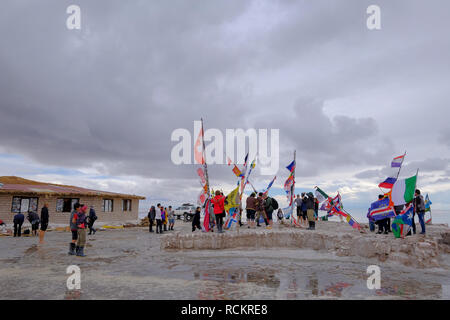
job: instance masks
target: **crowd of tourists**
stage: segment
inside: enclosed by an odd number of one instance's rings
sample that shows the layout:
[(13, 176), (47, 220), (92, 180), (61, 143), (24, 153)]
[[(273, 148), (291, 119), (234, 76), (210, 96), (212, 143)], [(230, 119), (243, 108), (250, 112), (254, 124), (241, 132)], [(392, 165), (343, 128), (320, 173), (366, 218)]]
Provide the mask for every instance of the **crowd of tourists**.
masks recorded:
[[(87, 216), (87, 206), (79, 203), (75, 203), (69, 219), (69, 226), (71, 231), (72, 237), (69, 248), (69, 255), (85, 256), (84, 251), (86, 240), (86, 229), (90, 229), (88, 235), (95, 234), (97, 230), (94, 228), (94, 224), (97, 219), (97, 215), (93, 206), (90, 207), (89, 213)], [(22, 232), (23, 225), (25, 221), (25, 215), (20, 212), (13, 216), (13, 222), (13, 237), (21, 237), (22, 235), (39, 236), (39, 243), (43, 245), (45, 236), (49, 223), (50, 216), (49, 214), (48, 203), (44, 203), (40, 215), (30, 210), (28, 213), (26, 218), (29, 222), (31, 226), (31, 229), (26, 229)]]
[(149, 222), (149, 232), (153, 232), (153, 226), (156, 225), (156, 233), (161, 234), (167, 231), (174, 231), (175, 217), (175, 213), (171, 206), (167, 207), (163, 207), (159, 202), (156, 207), (152, 205), (147, 215)]

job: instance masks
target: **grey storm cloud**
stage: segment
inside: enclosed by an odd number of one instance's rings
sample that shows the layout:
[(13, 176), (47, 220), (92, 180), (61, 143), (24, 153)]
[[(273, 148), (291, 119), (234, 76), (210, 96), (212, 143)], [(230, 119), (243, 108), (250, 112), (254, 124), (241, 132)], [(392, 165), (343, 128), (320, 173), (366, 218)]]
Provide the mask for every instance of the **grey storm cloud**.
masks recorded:
[[(1, 3), (0, 21), (0, 147), (10, 153), (23, 155), (40, 164), (72, 168), (96, 168), (101, 174), (161, 179), (179, 178), (179, 183), (161, 182), (163, 190), (180, 190), (196, 177), (192, 166), (175, 166), (169, 157), (174, 143), (170, 141), (172, 130), (183, 127), (193, 132), (193, 121), (204, 117), (206, 128), (280, 128), (280, 168), (290, 163), (293, 149), (297, 150), (297, 175), (305, 177), (313, 177), (330, 171), (355, 170), (357, 178), (363, 179), (385, 175), (381, 170), (361, 171), (361, 167), (384, 166), (395, 155), (406, 149), (411, 150), (417, 165), (427, 171), (435, 166), (443, 168), (450, 151), (447, 147), (441, 158), (424, 160), (422, 155), (448, 144), (448, 99), (450, 41), (447, 34), (450, 22), (445, 13), (450, 9), (449, 1), (378, 1), (382, 11), (382, 30), (370, 31), (365, 27), (366, 9), (371, 1), (270, 1), (209, 0), (147, 1), (77, 1), (82, 13), (82, 30), (68, 30), (65, 25), (67, 7), (72, 1), (40, 1), (6, 0)], [(218, 179), (227, 180), (231, 176), (227, 166), (212, 166), (211, 170)], [(419, 125), (426, 122), (426, 129)]]

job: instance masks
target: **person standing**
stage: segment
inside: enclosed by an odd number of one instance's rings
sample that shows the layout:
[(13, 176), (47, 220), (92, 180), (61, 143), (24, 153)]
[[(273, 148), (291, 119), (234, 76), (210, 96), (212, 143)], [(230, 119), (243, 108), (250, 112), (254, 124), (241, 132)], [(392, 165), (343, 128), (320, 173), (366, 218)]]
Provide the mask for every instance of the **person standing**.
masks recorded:
[(266, 214), (268, 224), (266, 227), (266, 229), (272, 229), (273, 223), (273, 217), (272, 217), (274, 209), (273, 199), (270, 197), (269, 197), (266, 195), (264, 199), (264, 210)]
[(295, 200), (297, 216), (298, 222), (301, 224), (303, 220), (302, 211), (302, 199), (298, 193), (297, 196)]
[(421, 194), (419, 189), (416, 189), (415, 192), (414, 205), (414, 209), (415, 213), (417, 213), (419, 220), (420, 225), (422, 230), (420, 234), (425, 234), (425, 223), (424, 219), (425, 211), (425, 203), (422, 195)]
[(168, 213), (169, 230), (173, 230), (171, 231), (175, 230), (173, 229), (175, 221), (175, 213), (171, 205), (170, 207), (169, 205), (167, 215)]
[(246, 210), (247, 214), (248, 228), (254, 228), (255, 226), (255, 222), (254, 224), (255, 219), (256, 207), (256, 194), (253, 192), (246, 200)]
[(318, 221), (318, 216), (319, 206), (319, 202), (317, 198), (314, 198), (314, 220), (317, 221)]
[(98, 217), (97, 216), (95, 210), (93, 206), (90, 207), (90, 208), (88, 220), (89, 234), (87, 235), (91, 235), (93, 231), (94, 235), (95, 235), (96, 231), (97, 230), (93, 228), (93, 226)]
[(27, 218), (31, 224), (32, 230), (32, 234), (33, 236), (37, 236), (37, 233), (39, 228), (39, 224), (40, 222), (38, 214), (34, 212), (30, 211), (29, 210)]
[(308, 230), (315, 230), (314, 209), (314, 205), (315, 207), (314, 201), (314, 197), (312, 193), (310, 191), (307, 196), (307, 219), (309, 226), (307, 229)]
[(76, 216), (77, 214), (80, 210), (80, 205), (77, 201), (77, 203), (75, 203), (74, 208), (71, 213), (69, 221), (69, 224), (72, 235), (72, 241), (71, 241), (68, 254), (71, 255), (75, 255), (78, 250), (78, 248), (75, 252), (76, 246), (75, 248), (78, 237), (78, 235), (76, 221)]
[(306, 193), (303, 192), (302, 195), (301, 212), (302, 210), (302, 219), (306, 227), (307, 223), (307, 208), (308, 196), (307, 198)]
[(260, 227), (260, 219), (262, 216), (267, 227), (269, 225), (266, 214), (264, 209), (265, 205), (265, 201), (263, 197), (263, 193), (261, 191), (258, 195), (258, 196), (256, 199), (256, 206), (257, 214), (256, 212), (257, 217), (256, 218), (257, 226)]
[(149, 227), (149, 232), (154, 232), (152, 227), (155, 220), (156, 211), (154, 206), (151, 206), (151, 207), (148, 213)]
[(223, 233), (222, 227), (223, 225), (223, 219), (225, 216), (224, 201), (225, 203), (225, 196), (222, 195), (220, 191), (217, 190), (215, 193), (215, 196), (211, 201), (214, 207), (214, 212), (216, 219), (216, 224), (218, 229), (218, 233)]
[(76, 255), (78, 256), (85, 257), (84, 250), (84, 249), (86, 242), (86, 228), (87, 224), (86, 221), (87, 219), (86, 214), (87, 210), (87, 206), (83, 205), (80, 205), (80, 211), (73, 217), (76, 218), (74, 222), (75, 222), (77, 226), (78, 239), (77, 240), (77, 250), (78, 248)]
[(24, 216), (20, 211), (19, 213), (15, 215), (13, 219), (14, 229), (14, 237), (19, 236), (17, 237), (21, 237), (21, 231), (22, 225), (24, 221), (25, 217)]
[(45, 233), (47, 229), (49, 221), (49, 214), (48, 207), (48, 203), (44, 203), (44, 205), (42, 209), (41, 210), (41, 216), (40, 218), (41, 226), (39, 234), (40, 243), (42, 244), (44, 243), (44, 239)]
[(192, 222), (192, 232), (193, 232), (197, 229), (201, 230), (200, 222), (200, 218), (201, 208), (199, 207), (197, 207), (195, 212), (194, 215)]
[(162, 213), (163, 209), (161, 205), (159, 204), (157, 204), (157, 207), (155, 211), (156, 227), (156, 233), (160, 233), (161, 234), (163, 233), (162, 226)]

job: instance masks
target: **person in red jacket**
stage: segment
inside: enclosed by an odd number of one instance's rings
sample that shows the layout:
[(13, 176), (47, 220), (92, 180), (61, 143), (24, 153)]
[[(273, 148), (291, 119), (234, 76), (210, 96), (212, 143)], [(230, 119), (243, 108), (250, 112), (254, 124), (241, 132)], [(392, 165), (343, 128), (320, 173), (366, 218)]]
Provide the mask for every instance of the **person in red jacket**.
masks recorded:
[(215, 196), (211, 201), (214, 207), (214, 212), (216, 219), (216, 223), (218, 230), (219, 233), (223, 233), (222, 228), (223, 223), (223, 219), (225, 216), (225, 211), (224, 207), (225, 203), (225, 198), (221, 193), (220, 191), (215, 191)]

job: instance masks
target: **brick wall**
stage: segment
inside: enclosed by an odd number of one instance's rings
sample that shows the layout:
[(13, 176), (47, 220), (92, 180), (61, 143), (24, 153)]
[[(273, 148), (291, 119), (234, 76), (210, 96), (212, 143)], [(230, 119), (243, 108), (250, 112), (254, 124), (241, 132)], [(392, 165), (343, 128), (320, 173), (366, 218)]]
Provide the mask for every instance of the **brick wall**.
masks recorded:
[[(122, 211), (122, 199), (118, 198), (113, 198), (113, 212), (102, 212), (103, 198), (95, 197), (80, 197), (80, 203), (87, 205), (89, 209), (92, 204), (98, 217), (97, 223), (102, 224), (111, 222), (112, 223), (123, 222), (133, 220), (138, 220), (139, 204), (139, 199), (132, 199), (131, 211)], [(52, 197), (38, 196), (38, 213), (40, 216), (41, 209), (46, 201), (49, 205), (50, 224), (68, 224), (70, 213), (66, 212), (56, 212), (56, 207), (57, 197)], [(11, 211), (13, 195), (8, 195), (0, 194), (0, 219), (4, 220), (7, 225), (12, 225), (14, 215)], [(28, 196), (27, 194), (15, 194), (14, 196)], [(25, 219), (25, 226), (29, 221)], [(29, 196), (33, 198), (37, 196)]]

